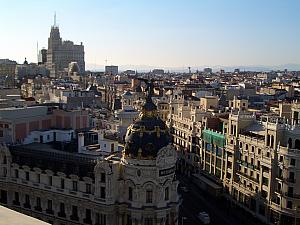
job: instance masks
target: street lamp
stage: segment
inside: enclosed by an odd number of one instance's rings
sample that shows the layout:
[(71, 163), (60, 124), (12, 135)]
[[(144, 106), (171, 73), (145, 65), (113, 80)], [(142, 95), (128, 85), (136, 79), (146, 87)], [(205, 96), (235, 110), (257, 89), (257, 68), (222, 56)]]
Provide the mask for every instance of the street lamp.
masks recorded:
[(184, 220), (188, 219), (186, 218), (188, 217), (181, 217), (181, 225), (185, 224), (184, 223)]

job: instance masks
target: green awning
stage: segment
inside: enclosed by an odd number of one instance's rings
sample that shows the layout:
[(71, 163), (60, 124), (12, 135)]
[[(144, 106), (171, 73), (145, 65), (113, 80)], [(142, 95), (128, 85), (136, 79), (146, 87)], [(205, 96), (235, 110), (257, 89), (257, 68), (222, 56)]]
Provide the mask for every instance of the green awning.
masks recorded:
[(202, 137), (205, 142), (210, 143), (211, 143), (220, 147), (224, 147), (225, 143), (225, 137), (224, 135), (217, 132), (212, 131), (210, 130), (204, 129), (202, 135), (203, 133)]

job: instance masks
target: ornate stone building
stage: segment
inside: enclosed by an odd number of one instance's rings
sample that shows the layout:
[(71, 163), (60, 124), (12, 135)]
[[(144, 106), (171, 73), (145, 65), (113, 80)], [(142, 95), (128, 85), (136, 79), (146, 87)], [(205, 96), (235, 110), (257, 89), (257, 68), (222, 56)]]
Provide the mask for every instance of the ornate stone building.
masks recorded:
[(179, 198), (177, 192), (178, 181), (175, 176), (175, 165), (177, 158), (176, 152), (170, 142), (171, 138), (167, 126), (157, 115), (156, 107), (151, 99), (150, 93), (139, 119), (128, 128), (125, 139), (125, 148), (122, 152), (105, 157), (93, 154), (67, 151), (67, 148), (55, 149), (50, 144), (44, 145), (40, 143), (36, 143), (29, 145), (7, 146), (0, 146), (0, 201), (2, 205), (54, 224), (60, 224), (127, 225), (172, 225), (177, 224), (178, 205)]

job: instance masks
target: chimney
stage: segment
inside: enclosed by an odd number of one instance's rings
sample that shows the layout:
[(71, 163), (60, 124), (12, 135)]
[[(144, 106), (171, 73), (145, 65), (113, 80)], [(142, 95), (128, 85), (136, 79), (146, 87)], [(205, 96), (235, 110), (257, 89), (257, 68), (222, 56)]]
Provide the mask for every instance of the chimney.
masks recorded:
[(78, 153), (82, 153), (84, 145), (84, 133), (78, 133)]

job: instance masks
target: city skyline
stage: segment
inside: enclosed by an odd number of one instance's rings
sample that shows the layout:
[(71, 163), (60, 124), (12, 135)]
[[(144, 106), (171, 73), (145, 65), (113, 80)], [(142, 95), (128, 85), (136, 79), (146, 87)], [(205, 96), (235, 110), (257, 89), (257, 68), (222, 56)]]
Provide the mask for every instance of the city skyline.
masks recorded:
[[(300, 3), (292, 1), (274, 1), (270, 2), (250, 1), (242, 3), (238, 1), (200, 1), (191, 1), (187, 2), (175, 1), (165, 1), (158, 5), (156, 1), (135, 1), (114, 1), (88, 2), (78, 1), (74, 4), (69, 1), (60, 2), (56, 1), (39, 3), (35, 1), (20, 2), (17, 8), (13, 2), (2, 1), (3, 8), (7, 9), (0, 16), (5, 34), (0, 36), (1, 58), (9, 58), (22, 63), (25, 57), (31, 62), (37, 62), (36, 45), (47, 48), (47, 38), (50, 32), (50, 27), (53, 23), (53, 16), (56, 11), (61, 34), (64, 40), (72, 40), (76, 43), (84, 42), (85, 49), (87, 69), (93, 69), (93, 65), (99, 66), (107, 64), (122, 65), (132, 65), (134, 70), (141, 65), (168, 68), (202, 67), (206, 66), (217, 67), (218, 65), (226, 67), (257, 65), (271, 68), (282, 65), (291, 64), (297, 68), (300, 61), (300, 46), (297, 42), (300, 38), (300, 32), (296, 25), (300, 23), (300, 17), (297, 13), (300, 7)], [(19, 23), (21, 18), (24, 24)]]

